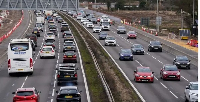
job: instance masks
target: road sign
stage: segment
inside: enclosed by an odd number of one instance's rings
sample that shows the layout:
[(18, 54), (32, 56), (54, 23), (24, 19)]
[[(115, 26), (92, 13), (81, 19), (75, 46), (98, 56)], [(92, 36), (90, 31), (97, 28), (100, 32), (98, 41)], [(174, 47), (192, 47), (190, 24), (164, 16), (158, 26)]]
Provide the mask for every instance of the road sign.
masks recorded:
[(159, 16), (157, 17), (156, 18), (156, 25), (161, 25), (162, 19), (162, 18), (163, 17)]

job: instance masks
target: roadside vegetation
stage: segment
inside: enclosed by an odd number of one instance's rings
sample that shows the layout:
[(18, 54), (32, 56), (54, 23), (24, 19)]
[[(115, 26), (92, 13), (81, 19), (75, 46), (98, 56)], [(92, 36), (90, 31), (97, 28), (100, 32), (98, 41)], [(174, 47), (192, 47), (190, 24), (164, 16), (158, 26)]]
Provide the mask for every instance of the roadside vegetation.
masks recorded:
[[(96, 58), (100, 68), (104, 74), (104, 76), (112, 92), (112, 94), (114, 98), (115, 102), (141, 102), (140, 98), (138, 96), (131, 86), (122, 74), (118, 68), (109, 56), (99, 44), (84, 28), (75, 21), (72, 19), (68, 17), (75, 25), (79, 30), (81, 35), (85, 38), (86, 42), (90, 44), (91, 45), (89, 45), (94, 54)], [(79, 34), (77, 33), (75, 34), (76, 38), (80, 38), (77, 40), (80, 40), (81, 39)], [(80, 46), (82, 46), (84, 42), (80, 42), (79, 45)], [(84, 46), (82, 50), (88, 50)], [(87, 75), (87, 73), (86, 74), (87, 78), (92, 76)], [(95, 85), (92, 83), (88, 83), (90, 84), (89, 87), (91, 84)], [(93, 102), (97, 102), (96, 100)], [(105, 102), (107, 101), (103, 101), (101, 102)], [(66, 20), (68, 19), (63, 18)], [(79, 52), (83, 53), (82, 51)], [(93, 69), (95, 69), (94, 66)], [(90, 90), (91, 92), (91, 87)], [(91, 60), (90, 62), (92, 62)], [(87, 67), (86, 70), (87, 71)], [(90, 81), (89, 79), (88, 81)], [(95, 99), (97, 99), (96, 97)], [(89, 55), (89, 52), (88, 53)]]

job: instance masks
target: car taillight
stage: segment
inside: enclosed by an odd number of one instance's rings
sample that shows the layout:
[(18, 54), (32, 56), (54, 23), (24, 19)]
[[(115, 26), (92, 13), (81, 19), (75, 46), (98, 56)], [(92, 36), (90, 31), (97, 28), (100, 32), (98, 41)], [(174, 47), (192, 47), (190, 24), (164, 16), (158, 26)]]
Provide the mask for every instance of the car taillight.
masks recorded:
[(31, 98), (31, 99), (35, 99), (37, 97), (34, 96), (32, 97)]
[(11, 62), (9, 58), (8, 63), (8, 68), (11, 68)]
[(43, 53), (42, 49), (40, 52)]
[(65, 58), (68, 56), (65, 56), (67, 55), (63, 56)]
[(76, 58), (76, 55), (73, 55), (74, 58)]
[(34, 66), (33, 65), (33, 60), (34, 59), (30, 58), (30, 67)]
[(55, 45), (51, 45), (54, 47), (55, 47)]
[(75, 74), (75, 77), (77, 77), (77, 74)]
[(60, 76), (58, 73), (57, 75), (58, 79)]
[(54, 52), (54, 50), (51, 51)]

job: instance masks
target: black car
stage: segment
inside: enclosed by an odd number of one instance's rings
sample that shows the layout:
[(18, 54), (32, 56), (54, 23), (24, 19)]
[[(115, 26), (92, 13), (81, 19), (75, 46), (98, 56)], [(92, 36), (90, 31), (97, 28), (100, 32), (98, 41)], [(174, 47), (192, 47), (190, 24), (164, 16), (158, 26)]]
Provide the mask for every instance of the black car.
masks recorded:
[(40, 38), (40, 31), (36, 28), (34, 28), (32, 32), (32, 34), (36, 34), (38, 38), (39, 36)]
[(106, 32), (100, 32), (99, 35), (99, 40), (105, 40), (108, 35)]
[[(71, 31), (64, 31), (62, 35), (63, 38), (70, 38), (74, 37), (73, 36)], [(72, 37), (71, 37), (71, 36), (72, 36)]]
[(190, 69), (190, 61), (192, 61), (188, 59), (187, 56), (185, 56), (179, 55), (175, 57), (173, 63), (175, 65), (179, 68)]
[(162, 45), (160, 41), (150, 41), (150, 44), (148, 46), (148, 50), (149, 52), (154, 51), (158, 51), (162, 52)]
[(91, 22), (94, 24), (97, 24), (97, 19), (95, 18), (91, 18)]
[(37, 35), (35, 34), (27, 34), (26, 33), (25, 38), (29, 39), (30, 37), (31, 41), (32, 39), (35, 44), (35, 47), (37, 47)]
[(78, 77), (77, 72), (78, 68), (72, 67), (68, 67), (58, 66), (60, 67), (55, 69), (58, 71), (57, 76), (57, 85), (59, 85), (63, 82), (69, 82), (70, 83), (71, 82), (77, 84), (77, 81)]
[(62, 23), (63, 21), (62, 17), (61, 19), (60, 17), (58, 20), (58, 23)]
[(131, 48), (132, 52), (134, 55), (137, 54), (143, 54), (144, 56), (144, 49), (142, 45), (140, 44), (133, 44), (133, 46)]
[(59, 91), (56, 91), (57, 95), (56, 102), (81, 102), (81, 95), (79, 94), (83, 91), (79, 91), (77, 87), (78, 86), (63, 86), (65, 87), (60, 87)]

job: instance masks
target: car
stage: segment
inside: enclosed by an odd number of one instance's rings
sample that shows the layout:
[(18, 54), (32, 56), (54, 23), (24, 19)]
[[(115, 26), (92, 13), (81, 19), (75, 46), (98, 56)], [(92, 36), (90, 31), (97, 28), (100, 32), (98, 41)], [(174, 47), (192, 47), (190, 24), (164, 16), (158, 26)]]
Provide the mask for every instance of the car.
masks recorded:
[(26, 33), (25, 38), (29, 39), (30, 37), (31, 41), (32, 39), (35, 44), (35, 47), (37, 47), (37, 35), (35, 34), (27, 34)]
[(74, 38), (72, 32), (70, 31), (64, 31), (62, 35), (63, 38)]
[(63, 52), (69, 51), (73, 51), (76, 52), (76, 46), (74, 42), (72, 41), (65, 41), (64, 44), (63, 48)]
[(60, 87), (59, 91), (56, 91), (57, 95), (56, 100), (56, 102), (67, 102), (65, 101), (73, 102), (71, 101), (77, 102), (81, 102), (81, 94), (79, 94), (83, 91), (79, 91), (77, 87), (78, 86), (63, 86), (65, 87)]
[(181, 81), (180, 80), (180, 70), (176, 67), (178, 66), (170, 64), (167, 64), (163, 65), (163, 66), (160, 71), (160, 78), (164, 80), (168, 79), (175, 80)]
[(63, 58), (63, 63), (70, 62), (78, 63), (77, 62), (77, 57), (75, 52), (73, 51), (68, 51), (64, 53)]
[(137, 39), (137, 33), (134, 31), (129, 31), (127, 34), (127, 39), (132, 38)]
[(39, 32), (38, 28), (35, 27), (32, 32), (32, 34), (36, 34), (38, 38), (39, 36), (40, 38), (40, 30)]
[(55, 42), (55, 34), (52, 32), (47, 32), (44, 37), (45, 41), (48, 40), (54, 40)]
[(86, 24), (91, 22), (90, 21), (85, 21), (84, 20), (83, 25), (88, 25)]
[(94, 26), (93, 29), (93, 33), (100, 33), (101, 31), (101, 27), (99, 26)]
[(49, 20), (48, 23), (51, 24), (55, 24), (54, 20)]
[(35, 26), (39, 31), (43, 32), (43, 28), (44, 30), (43, 25), (42, 23), (41, 23), (36, 23)]
[(129, 60), (133, 61), (133, 56), (131, 50), (132, 49), (121, 49), (119, 53), (119, 59), (120, 61), (125, 60)]
[(55, 36), (57, 36), (57, 26), (54, 24), (50, 24), (48, 28), (49, 28), (49, 31), (54, 33)]
[(55, 51), (53, 47), (51, 46), (43, 46), (40, 51), (39, 53), (40, 55), (40, 59), (44, 58), (45, 57), (50, 57), (55, 58)]
[(62, 82), (71, 82), (76, 84), (77, 85), (78, 74), (77, 73), (78, 68), (72, 67), (62, 67), (64, 66), (60, 67), (59, 65), (59, 67), (55, 69), (58, 71), (57, 76), (57, 83), (58, 87)]
[(141, 44), (133, 44), (131, 48), (133, 56), (134, 55), (139, 54), (143, 54), (144, 56), (144, 51), (145, 53), (144, 48)]
[(198, 82), (189, 82), (189, 83), (186, 87), (184, 92), (185, 98), (185, 102), (198, 102)]
[(110, 46), (108, 45), (116, 46), (116, 39), (112, 36), (107, 36), (104, 42), (104, 45), (107, 46), (107, 45)]
[(98, 17), (97, 20), (97, 22), (100, 22), (101, 18), (102, 17)]
[(58, 14), (56, 13), (54, 13), (53, 16), (54, 17), (58, 16)]
[(134, 81), (137, 82), (149, 82), (153, 83), (154, 81), (154, 72), (152, 71), (151, 70), (149, 67), (139, 66), (141, 67), (137, 67), (135, 71), (134, 69)]
[(90, 21), (85, 18), (81, 18), (81, 23), (85, 22), (86, 21)]
[(86, 28), (93, 28), (94, 26), (95, 25), (91, 22), (88, 22), (86, 26), (88, 27)]
[(81, 20), (82, 19), (82, 15), (78, 15), (77, 18), (77, 20)]
[(178, 55), (174, 58), (173, 64), (177, 66), (179, 68), (190, 69), (190, 63), (191, 59), (190, 61), (187, 57), (188, 56)]
[(95, 18), (91, 18), (91, 22), (94, 24), (97, 24), (97, 19)]
[(106, 32), (100, 32), (99, 35), (99, 40), (105, 40), (108, 35)]
[(150, 52), (154, 51), (158, 51), (162, 52), (162, 43), (159, 41), (150, 41), (149, 45), (148, 46), (148, 51)]
[(123, 33), (126, 34), (126, 28), (123, 26), (118, 26), (117, 29), (117, 34)]
[(13, 101), (11, 102), (23, 102), (25, 100), (33, 100), (31, 101), (27, 101), (30, 102), (39, 102), (40, 100), (40, 95), (41, 91), (39, 91), (34, 87), (30, 88), (19, 88), (14, 92), (11, 93), (14, 94)]
[(43, 46), (52, 46), (54, 50), (56, 50), (54, 42), (44, 42)]
[(65, 31), (69, 31), (69, 25), (67, 24), (62, 24), (61, 27), (61, 32)]
[(111, 26), (110, 22), (101, 22), (100, 27), (101, 25), (102, 30), (110, 30), (110, 26)]
[(57, 23), (62, 23), (64, 20), (61, 18), (60, 17), (57, 21), (59, 22)]
[(60, 26), (65, 25), (68, 23), (64, 21), (60, 24), (62, 25)]
[(35, 50), (35, 48), (36, 46), (33, 40), (31, 40), (31, 45), (34, 52)]
[(57, 17), (56, 15), (56, 20), (57, 22), (59, 18), (60, 18), (62, 17), (58, 15)]
[(73, 18), (76, 18), (77, 16), (77, 14), (75, 12), (73, 15)]

